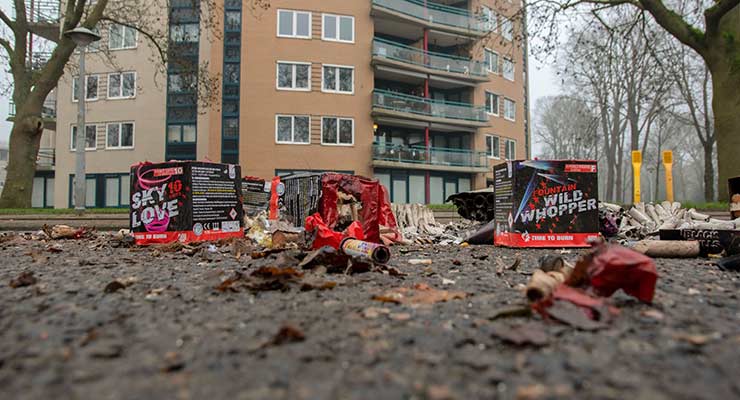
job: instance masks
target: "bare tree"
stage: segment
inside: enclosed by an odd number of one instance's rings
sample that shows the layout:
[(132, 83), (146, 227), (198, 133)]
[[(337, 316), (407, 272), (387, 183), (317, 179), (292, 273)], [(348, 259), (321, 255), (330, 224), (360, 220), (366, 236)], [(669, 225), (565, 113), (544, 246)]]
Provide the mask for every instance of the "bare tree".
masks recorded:
[[(538, 22), (533, 25), (533, 29), (549, 32), (551, 38), (562, 20), (563, 11), (574, 10), (580, 15), (587, 13), (594, 24), (600, 24), (613, 29), (602, 16), (616, 8), (631, 7), (642, 16), (649, 15), (663, 29), (683, 44), (697, 53), (704, 61), (711, 75), (714, 128), (718, 151), (719, 181), (724, 182), (729, 178), (740, 173), (740, 157), (736, 157), (740, 145), (740, 115), (737, 111), (740, 101), (740, 66), (740, 0), (692, 0), (685, 2), (670, 2), (659, 0), (536, 0), (528, 6), (530, 20), (537, 18)], [(720, 200), (727, 200), (728, 193), (720, 190)]]
[(534, 127), (534, 137), (543, 147), (543, 157), (555, 159), (566, 159), (570, 158), (583, 159), (598, 159), (597, 135), (599, 119), (592, 111), (590, 106), (586, 102), (579, 98), (562, 95), (560, 96), (546, 97), (539, 100), (537, 104), (537, 117)]
[[(61, 3), (57, 21), (39, 21), (34, 15), (34, 10), (23, 0), (13, 0), (14, 18), (0, 10), (0, 26), (4, 25), (9, 33), (0, 37), (0, 46), (8, 63), (12, 80), (12, 99), (16, 106), (16, 115), (10, 137), (10, 154), (7, 169), (7, 179), (0, 201), (0, 207), (30, 207), (37, 155), (44, 124), (42, 116), (43, 105), (48, 95), (58, 84), (65, 71), (75, 50), (74, 42), (61, 33), (79, 27), (94, 29), (100, 24), (116, 24), (135, 29), (154, 50), (153, 61), (160, 65), (160, 71), (164, 72), (166, 63), (177, 62), (177, 48), (169, 49), (169, 29), (167, 21), (170, 4), (168, 0), (70, 0)], [(214, 0), (179, 0), (180, 5), (190, 1), (200, 20), (200, 36), (217, 35), (216, 28), (222, 13)], [(43, 65), (35, 66), (29, 63), (29, 40), (35, 37), (41, 37), (53, 44), (51, 56)], [(216, 97), (212, 94), (218, 91), (217, 79), (207, 75), (207, 67), (195, 65), (188, 66), (198, 70), (198, 90), (204, 93), (198, 98), (206, 104)], [(265, 0), (249, 0), (251, 10), (264, 7)], [(104, 57), (109, 54), (104, 47), (99, 54)]]

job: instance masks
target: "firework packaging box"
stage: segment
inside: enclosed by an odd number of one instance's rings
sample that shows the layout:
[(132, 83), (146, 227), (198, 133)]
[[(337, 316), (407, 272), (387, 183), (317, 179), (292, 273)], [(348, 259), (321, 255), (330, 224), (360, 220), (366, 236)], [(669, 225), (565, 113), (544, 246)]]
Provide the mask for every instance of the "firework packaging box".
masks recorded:
[(175, 242), (211, 241), (229, 237), (243, 237), (243, 217), (244, 213), (241, 197), (240, 166), (202, 162), (167, 162), (157, 164), (147, 163), (131, 166), (131, 177), (130, 227), (137, 244), (155, 244)]
[(598, 185), (596, 161), (555, 161), (533, 160), (531, 161), (511, 161), (494, 167), (495, 217), (496, 224), (494, 243), (501, 246), (516, 247), (588, 247), (589, 240), (599, 238)]

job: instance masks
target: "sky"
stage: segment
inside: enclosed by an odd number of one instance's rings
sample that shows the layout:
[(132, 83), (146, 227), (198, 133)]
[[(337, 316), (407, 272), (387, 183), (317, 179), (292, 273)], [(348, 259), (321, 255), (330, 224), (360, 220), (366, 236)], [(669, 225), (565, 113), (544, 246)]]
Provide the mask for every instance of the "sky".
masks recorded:
[[(559, 87), (553, 66), (534, 57), (530, 57), (530, 111), (532, 119), (535, 119), (534, 110), (534, 106), (537, 104), (537, 100), (543, 97), (559, 93)], [(0, 93), (0, 142), (7, 142), (12, 127), (11, 123), (7, 122), (9, 107), (10, 93)], [(3, 65), (0, 74), (0, 81), (4, 88), (9, 82), (9, 74), (7, 73), (8, 65)], [(12, 12), (11, 0), (0, 0), (0, 8), (7, 13)]]

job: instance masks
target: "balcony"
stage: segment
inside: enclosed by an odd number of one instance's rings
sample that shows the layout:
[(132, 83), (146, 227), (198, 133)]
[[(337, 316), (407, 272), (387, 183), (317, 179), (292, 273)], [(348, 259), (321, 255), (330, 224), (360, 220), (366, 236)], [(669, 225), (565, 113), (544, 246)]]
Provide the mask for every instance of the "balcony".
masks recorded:
[[(472, 37), (482, 37), (487, 33), (485, 22), (473, 15), (468, 10), (429, 2), (421, 0), (372, 0), (372, 15), (407, 23), (411, 22), (425, 27), (457, 35)], [(396, 28), (403, 29), (398, 24)]]
[(372, 112), (373, 116), (380, 116), (404, 118), (436, 123), (450, 124), (469, 127), (483, 127), (488, 126), (489, 117), (482, 106), (476, 106), (468, 103), (448, 102), (407, 95), (384, 90), (376, 89), (373, 93), (373, 107)]
[(428, 150), (420, 146), (404, 146), (374, 143), (373, 148), (373, 166), (381, 168), (394, 168), (470, 173), (485, 173), (490, 172), (488, 166), (488, 158), (485, 152), (480, 152), (462, 149), (430, 148)]
[(52, 170), (55, 165), (55, 148), (40, 148), (38, 152), (36, 164), (37, 170)]
[(489, 80), (486, 64), (467, 58), (454, 56), (441, 53), (427, 52), (417, 48), (375, 37), (373, 44), (373, 63), (411, 69), (423, 73), (434, 74), (481, 83)]
[[(60, 35), (60, 1), (56, 0), (25, 0), (25, 8), (27, 16), (32, 33), (45, 39), (54, 41), (58, 39)], [(15, 15), (11, 18), (15, 21)]]

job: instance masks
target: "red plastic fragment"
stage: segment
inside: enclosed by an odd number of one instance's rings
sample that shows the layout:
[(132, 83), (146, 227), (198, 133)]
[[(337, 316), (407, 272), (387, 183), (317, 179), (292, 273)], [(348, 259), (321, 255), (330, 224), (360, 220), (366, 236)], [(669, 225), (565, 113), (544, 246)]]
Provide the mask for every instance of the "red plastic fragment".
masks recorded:
[(591, 285), (595, 293), (601, 296), (608, 297), (621, 288), (628, 294), (646, 303), (651, 303), (653, 299), (658, 276), (654, 261), (649, 257), (622, 246), (610, 245), (601, 245), (595, 252), (587, 270)]

